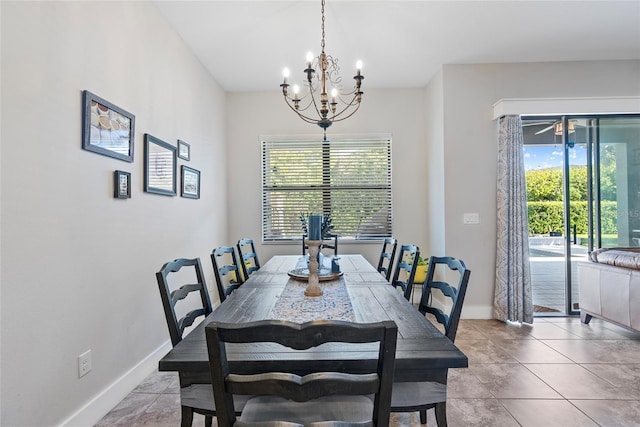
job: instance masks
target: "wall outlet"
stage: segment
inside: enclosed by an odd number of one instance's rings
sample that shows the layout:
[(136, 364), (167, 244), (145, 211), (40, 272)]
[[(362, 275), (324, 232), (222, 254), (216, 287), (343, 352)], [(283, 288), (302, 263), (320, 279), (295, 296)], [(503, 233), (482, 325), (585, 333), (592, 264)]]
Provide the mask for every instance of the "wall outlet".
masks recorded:
[(466, 224), (478, 224), (480, 223), (479, 214), (477, 213), (464, 213), (463, 218), (463, 223)]
[(80, 378), (85, 375), (91, 371), (92, 367), (91, 350), (87, 350), (87, 351), (78, 356), (78, 374)]

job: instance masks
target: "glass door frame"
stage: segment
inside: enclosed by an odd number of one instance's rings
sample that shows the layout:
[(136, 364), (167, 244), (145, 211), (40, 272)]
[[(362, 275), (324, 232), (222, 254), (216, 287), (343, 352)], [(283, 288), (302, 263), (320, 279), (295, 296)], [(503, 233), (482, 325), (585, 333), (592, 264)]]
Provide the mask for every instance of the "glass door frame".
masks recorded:
[(570, 190), (570, 172), (569, 151), (573, 146), (570, 139), (569, 120), (574, 119), (587, 120), (586, 152), (587, 158), (587, 251), (590, 252), (602, 246), (601, 201), (600, 174), (600, 119), (627, 118), (640, 118), (640, 113), (629, 113), (625, 114), (568, 114), (560, 115), (556, 114), (522, 115), (521, 120), (550, 120), (562, 122), (563, 162), (563, 201), (565, 240), (564, 250), (565, 262), (565, 315), (578, 315), (581, 311), (573, 308), (572, 291), (571, 229)]

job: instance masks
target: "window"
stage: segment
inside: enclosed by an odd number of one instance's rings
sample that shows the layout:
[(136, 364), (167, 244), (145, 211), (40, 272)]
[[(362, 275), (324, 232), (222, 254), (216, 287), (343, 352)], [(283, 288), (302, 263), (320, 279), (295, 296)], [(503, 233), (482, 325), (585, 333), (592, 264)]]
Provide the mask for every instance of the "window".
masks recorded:
[(392, 235), (391, 176), (391, 139), (380, 140), (298, 141), (262, 141), (262, 201), (263, 241), (280, 241), (300, 239), (302, 235), (300, 216), (312, 213), (332, 214), (333, 232), (342, 238), (363, 239), (376, 239)]

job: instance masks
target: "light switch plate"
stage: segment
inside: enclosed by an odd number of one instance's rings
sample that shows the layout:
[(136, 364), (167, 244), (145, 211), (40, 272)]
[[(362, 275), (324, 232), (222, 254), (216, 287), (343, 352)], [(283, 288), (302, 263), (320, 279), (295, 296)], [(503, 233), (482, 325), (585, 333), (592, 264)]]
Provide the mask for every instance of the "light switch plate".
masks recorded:
[(478, 224), (480, 223), (479, 214), (477, 213), (464, 213), (463, 218), (463, 223), (466, 224)]

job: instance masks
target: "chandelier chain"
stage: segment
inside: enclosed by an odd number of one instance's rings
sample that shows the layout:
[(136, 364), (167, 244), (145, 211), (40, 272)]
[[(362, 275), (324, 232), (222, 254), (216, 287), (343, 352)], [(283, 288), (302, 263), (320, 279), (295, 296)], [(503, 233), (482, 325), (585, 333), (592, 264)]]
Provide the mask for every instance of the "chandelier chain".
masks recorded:
[(324, 53), (325, 49), (325, 2), (326, 1), (322, 0), (321, 7), (322, 22), (321, 26), (322, 30), (322, 38), (321, 43), (322, 53)]

